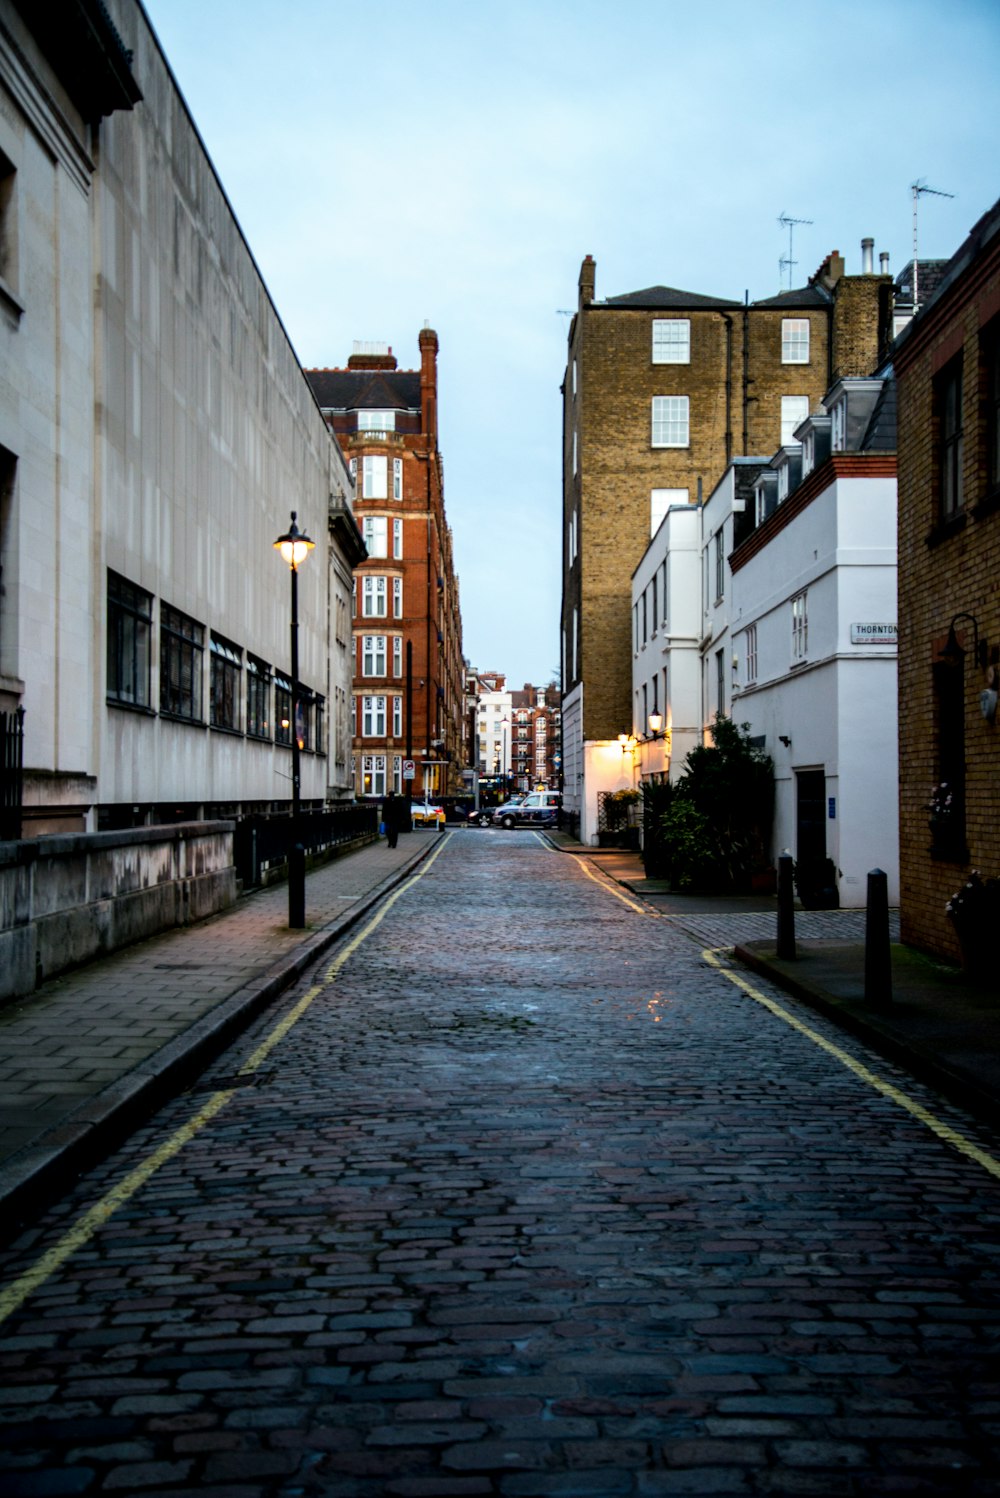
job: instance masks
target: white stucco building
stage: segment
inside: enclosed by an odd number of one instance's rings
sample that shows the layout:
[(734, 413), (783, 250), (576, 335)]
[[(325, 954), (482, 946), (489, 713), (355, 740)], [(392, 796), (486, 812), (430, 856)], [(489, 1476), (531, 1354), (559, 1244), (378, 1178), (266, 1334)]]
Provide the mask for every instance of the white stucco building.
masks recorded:
[(796, 859), (831, 858), (841, 906), (864, 906), (868, 871), (878, 867), (887, 873), (890, 903), (898, 903), (896, 623), (896, 488), (894, 388), (891, 378), (841, 380), (829, 391), (823, 412), (806, 419), (795, 431), (802, 444), (783, 447), (756, 481), (755, 529), (731, 555), (731, 628), (736, 666), (731, 713), (773, 757), (776, 779), (774, 853), (788, 848)]
[[(0, 709), (24, 712), (24, 834), (117, 827), (279, 808), (289, 802), (291, 732), (302, 740), (302, 795), (305, 806), (350, 794), (351, 568), (364, 554), (353, 516), (351, 480), (141, 7), (132, 0), (71, 0), (57, 29), (49, 12), (0, 1), (0, 153), (3, 260), (0, 266), (0, 562)], [(294, 512), (316, 547), (299, 576), (299, 721), (290, 724), (290, 574), (272, 547)]]
[(665, 775), (676, 780), (689, 750), (701, 740), (700, 674), (701, 670), (702, 599), (700, 558), (702, 510), (685, 502), (668, 508), (633, 576), (633, 710), (632, 733), (637, 742), (635, 753), (639, 779)]

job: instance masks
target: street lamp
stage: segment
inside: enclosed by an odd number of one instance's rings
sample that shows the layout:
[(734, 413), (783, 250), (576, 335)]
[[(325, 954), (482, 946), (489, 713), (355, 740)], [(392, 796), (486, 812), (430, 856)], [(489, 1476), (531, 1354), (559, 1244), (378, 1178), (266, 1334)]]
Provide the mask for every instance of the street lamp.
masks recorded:
[(290, 569), (291, 579), (291, 609), (290, 632), (291, 656), (291, 738), (292, 760), (292, 808), (288, 855), (288, 890), (289, 928), (302, 930), (305, 926), (305, 867), (304, 850), (300, 838), (300, 749), (298, 713), (299, 691), (298, 668), (298, 568), (316, 544), (303, 532), (299, 532), (296, 522), (297, 512), (292, 511), (290, 529), (273, 543)]

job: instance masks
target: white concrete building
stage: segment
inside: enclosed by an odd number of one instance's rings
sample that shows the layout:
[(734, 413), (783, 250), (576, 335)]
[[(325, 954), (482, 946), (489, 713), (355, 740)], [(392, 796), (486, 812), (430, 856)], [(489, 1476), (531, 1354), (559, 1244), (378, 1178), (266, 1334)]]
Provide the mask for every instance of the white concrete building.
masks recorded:
[(633, 704), (632, 735), (637, 741), (635, 756), (639, 780), (667, 774), (674, 781), (681, 772), (686, 755), (702, 736), (700, 694), (702, 615), (701, 564), (701, 508), (688, 504), (672, 505), (666, 512), (632, 578), (633, 663)]
[[(277, 808), (289, 802), (291, 732), (301, 739), (303, 805), (350, 794), (351, 570), (364, 553), (352, 512), (352, 483), (141, 7), (132, 0), (72, 0), (57, 29), (49, 12), (0, 0), (0, 161), (3, 258), (0, 267), (0, 709), (24, 709), (25, 833), (108, 828)], [(293, 512), (316, 544), (299, 577), (299, 721), (290, 724), (290, 574), (272, 547)]]
[(896, 505), (894, 391), (891, 379), (838, 381), (825, 399), (826, 412), (809, 417), (795, 430), (802, 446), (784, 446), (756, 480), (755, 529), (732, 553), (730, 623), (737, 665), (731, 712), (771, 754), (776, 772), (775, 853), (788, 848), (796, 859), (831, 858), (841, 906), (863, 906), (869, 870), (880, 868), (887, 873), (890, 903), (898, 903), (896, 625)]
[(736, 669), (731, 631), (732, 581), (729, 566), (730, 554), (754, 526), (754, 486), (767, 460), (755, 457), (733, 458), (700, 511), (701, 568), (700, 573), (701, 614), (699, 634), (700, 652), (699, 742), (710, 742), (709, 730), (717, 712), (729, 715)]

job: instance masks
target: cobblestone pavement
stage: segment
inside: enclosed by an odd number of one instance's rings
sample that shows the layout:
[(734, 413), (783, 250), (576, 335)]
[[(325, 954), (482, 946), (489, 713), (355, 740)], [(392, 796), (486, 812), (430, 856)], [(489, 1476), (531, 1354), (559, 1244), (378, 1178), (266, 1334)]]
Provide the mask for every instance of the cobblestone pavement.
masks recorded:
[(482, 1495), (831, 1494), (996, 1494), (1000, 1469), (999, 1141), (818, 1017), (796, 1029), (710, 965), (685, 933), (525, 832), (501, 838), (448, 835), (420, 872), (211, 1069), (3, 1256), (0, 1495), (123, 1493), (253, 1498), (299, 1495)]

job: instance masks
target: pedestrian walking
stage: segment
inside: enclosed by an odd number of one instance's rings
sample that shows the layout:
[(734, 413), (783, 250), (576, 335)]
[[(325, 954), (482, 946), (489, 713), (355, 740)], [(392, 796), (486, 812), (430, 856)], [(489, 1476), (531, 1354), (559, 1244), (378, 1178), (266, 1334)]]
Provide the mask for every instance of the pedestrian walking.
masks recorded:
[(390, 789), (383, 803), (382, 810), (382, 820), (384, 827), (388, 846), (393, 849), (397, 846), (403, 803), (395, 795), (394, 791)]

